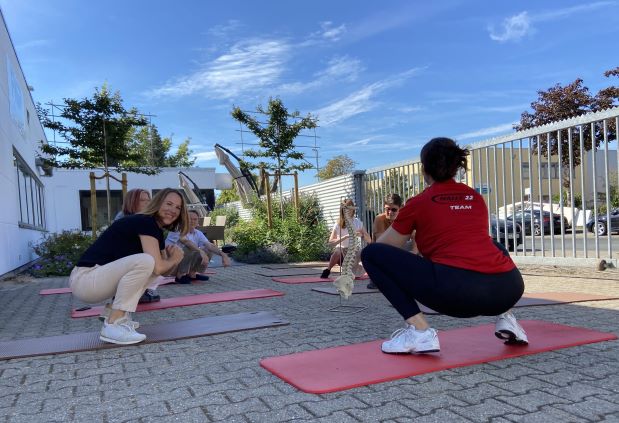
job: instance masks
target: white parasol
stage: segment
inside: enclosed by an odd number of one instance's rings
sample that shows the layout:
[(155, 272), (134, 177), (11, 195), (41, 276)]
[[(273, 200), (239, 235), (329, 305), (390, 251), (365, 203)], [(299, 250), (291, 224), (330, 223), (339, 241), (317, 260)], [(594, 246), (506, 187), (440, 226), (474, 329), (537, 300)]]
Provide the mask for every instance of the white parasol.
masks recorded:
[[(179, 179), (179, 183), (180, 187), (186, 195), (188, 201), (187, 208), (189, 210), (194, 210), (199, 213), (200, 217), (204, 217), (208, 215), (208, 211), (209, 207), (208, 204), (203, 203), (199, 196), (198, 196), (194, 190), (198, 188), (197, 187), (190, 178), (181, 171), (178, 172)], [(194, 188), (190, 186), (190, 182), (193, 184)]]
[(230, 151), (218, 144), (215, 144), (214, 149), (220, 164), (225, 167), (232, 177), (235, 183), (236, 188), (242, 203), (245, 206), (250, 203), (252, 199), (258, 194), (258, 190), (251, 174), (247, 171), (242, 171), (232, 163), (227, 153), (234, 157), (240, 164), (240, 159)]

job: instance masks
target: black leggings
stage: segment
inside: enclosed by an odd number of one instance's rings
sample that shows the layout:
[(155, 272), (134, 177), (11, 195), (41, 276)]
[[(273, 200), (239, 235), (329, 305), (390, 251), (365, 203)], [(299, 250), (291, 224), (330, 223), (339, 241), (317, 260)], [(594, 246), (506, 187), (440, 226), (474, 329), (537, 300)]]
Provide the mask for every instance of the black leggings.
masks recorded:
[[(441, 265), (401, 249), (386, 244), (372, 243), (362, 250), (361, 257), (364, 267), (371, 279), (405, 320), (419, 313), (420, 309), (416, 301), (438, 312), (449, 316), (463, 318), (479, 316), (496, 316), (512, 308), (521, 297), (524, 291), (523, 279), (517, 268), (505, 273), (488, 274)], [(497, 245), (507, 255), (506, 250)]]

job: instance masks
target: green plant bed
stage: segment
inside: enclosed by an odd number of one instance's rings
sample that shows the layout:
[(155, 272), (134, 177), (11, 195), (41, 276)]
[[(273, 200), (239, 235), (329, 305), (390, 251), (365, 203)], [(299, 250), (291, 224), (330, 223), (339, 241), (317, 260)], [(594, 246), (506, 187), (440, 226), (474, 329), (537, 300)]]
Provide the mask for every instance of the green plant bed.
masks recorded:
[(266, 208), (262, 203), (254, 204), (253, 213), (254, 218), (250, 221), (240, 221), (230, 232), (231, 238), (238, 246), (233, 255), (235, 260), (248, 263), (277, 263), (296, 262), (320, 260), (328, 253), (327, 243), (329, 232), (322, 218), (320, 209), (316, 197), (301, 197), (299, 219), (297, 220), (295, 207), (290, 200), (284, 200), (284, 218), (281, 217), (280, 205), (276, 202), (273, 206), (273, 220), (272, 227), (268, 228)]
[(46, 235), (40, 243), (32, 247), (35, 253), (40, 257), (30, 270), (31, 274), (36, 277), (59, 276), (65, 276), (69, 275), (71, 271), (85, 250), (92, 244), (93, 240), (91, 236), (78, 231), (61, 231), (63, 232)]

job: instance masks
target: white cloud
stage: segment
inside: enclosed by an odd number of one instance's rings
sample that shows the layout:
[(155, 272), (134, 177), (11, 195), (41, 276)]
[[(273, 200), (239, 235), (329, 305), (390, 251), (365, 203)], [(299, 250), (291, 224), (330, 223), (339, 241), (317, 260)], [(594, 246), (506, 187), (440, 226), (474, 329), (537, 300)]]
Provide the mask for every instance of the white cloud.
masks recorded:
[(319, 23), (321, 29), (310, 34), (306, 39), (306, 40), (299, 44), (300, 47), (304, 47), (313, 46), (319, 44), (330, 43), (339, 41), (347, 32), (346, 24), (342, 24), (338, 26), (334, 26), (333, 22), (329, 21), (324, 21)]
[(346, 97), (320, 109), (315, 112), (318, 117), (321, 126), (330, 126), (338, 122), (343, 121), (355, 115), (369, 111), (375, 107), (375, 103), (371, 101), (374, 95), (380, 91), (379, 83), (375, 83), (351, 94)]
[(417, 112), (423, 110), (423, 107), (419, 106), (405, 106), (397, 109), (397, 111), (398, 111), (405, 114)]
[(216, 154), (215, 151), (205, 151), (203, 152), (195, 153), (194, 156), (196, 159), (196, 161), (201, 162), (217, 160)]
[(567, 17), (577, 13), (585, 12), (598, 9), (603, 7), (610, 6), (615, 6), (619, 3), (616, 1), (601, 1), (593, 3), (584, 4), (567, 8), (559, 9), (539, 14), (532, 17), (532, 20), (537, 21), (549, 21)]
[(378, 104), (374, 99), (378, 94), (387, 89), (400, 84), (418, 72), (423, 68), (414, 68), (405, 72), (364, 87), (350, 94), (344, 98), (336, 101), (314, 112), (318, 117), (320, 126), (330, 126), (334, 124), (345, 120), (355, 115), (369, 111), (375, 108)]
[(307, 82), (297, 82), (284, 84), (278, 88), (278, 92), (283, 93), (289, 93), (298, 94), (312, 89), (316, 89), (333, 82), (338, 81), (352, 81), (356, 80), (360, 72), (364, 69), (361, 63), (358, 59), (353, 59), (346, 56), (336, 57), (330, 60), (326, 68), (315, 75), (317, 79)]
[(481, 129), (473, 132), (464, 133), (456, 136), (455, 138), (458, 140), (462, 140), (474, 138), (488, 137), (489, 136), (511, 131), (513, 131), (513, 125), (517, 124), (517, 122), (508, 123), (486, 128)]
[(158, 88), (150, 90), (146, 94), (152, 97), (180, 97), (200, 93), (213, 98), (228, 99), (233, 98), (245, 93), (252, 93), (260, 91), (275, 84), (284, 70), (290, 47), (288, 43), (282, 40), (268, 39), (251, 39), (239, 42), (232, 46), (229, 52), (204, 65), (201, 69), (189, 75), (181, 77)]
[(369, 138), (364, 138), (360, 140), (348, 143), (347, 145), (350, 146), (364, 146), (368, 145), (371, 141), (375, 139), (375, 137), (367, 137)]
[(341, 26), (334, 27), (331, 21), (320, 22), (321, 30), (319, 36), (324, 39), (331, 41), (336, 41), (340, 40), (342, 35), (346, 32), (346, 24), (339, 25)]
[(489, 27), (490, 38), (496, 41), (502, 42), (518, 40), (528, 34), (531, 28), (529, 14), (525, 11), (517, 15), (504, 19), (500, 33), (496, 31), (493, 27)]
[(516, 41), (533, 32), (535, 30), (531, 23), (551, 21), (569, 17), (575, 14), (591, 11), (609, 6), (617, 6), (618, 1), (599, 1), (597, 2), (559, 9), (549, 11), (531, 15), (526, 11), (516, 15), (504, 19), (500, 29), (496, 31), (493, 25), (488, 27), (490, 38), (499, 42)]
[(16, 46), (16, 50), (22, 50), (32, 48), (47, 46), (51, 44), (51, 40), (45, 39), (36, 39), (38, 40), (33, 40), (20, 44)]
[(209, 36), (221, 38), (225, 38), (231, 33), (237, 30), (243, 26), (240, 21), (232, 19), (225, 24), (217, 25), (211, 28), (209, 28), (207, 32)]

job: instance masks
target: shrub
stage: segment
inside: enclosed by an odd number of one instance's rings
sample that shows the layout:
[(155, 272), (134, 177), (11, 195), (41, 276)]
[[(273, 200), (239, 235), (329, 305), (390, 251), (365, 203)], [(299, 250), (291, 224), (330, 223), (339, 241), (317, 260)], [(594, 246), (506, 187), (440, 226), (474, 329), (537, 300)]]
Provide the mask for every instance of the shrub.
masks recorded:
[(327, 242), (328, 230), (322, 218), (322, 214), (317, 199), (312, 196), (301, 196), (299, 205), (300, 211), (298, 221), (296, 216), (296, 212), (292, 200), (284, 200), (284, 219), (280, 214), (280, 203), (274, 200), (273, 209), (273, 223), (272, 228), (268, 228), (267, 212), (265, 203), (257, 203), (252, 210), (253, 219), (249, 221), (240, 221), (231, 231), (231, 237), (238, 247), (234, 254), (234, 258), (239, 261), (271, 263), (278, 262), (321, 260), (328, 252)]
[(287, 263), (289, 260), (289, 256), (286, 247), (282, 244), (276, 242), (265, 247), (260, 247), (257, 249), (248, 253), (243, 257), (243, 261), (250, 264), (269, 263)]
[(35, 253), (40, 257), (36, 264), (31, 268), (31, 272), (35, 277), (58, 276), (64, 276), (69, 275), (72, 269), (86, 249), (92, 244), (93, 240), (91, 236), (77, 231), (63, 231), (59, 233), (46, 235), (40, 243), (32, 247)]

